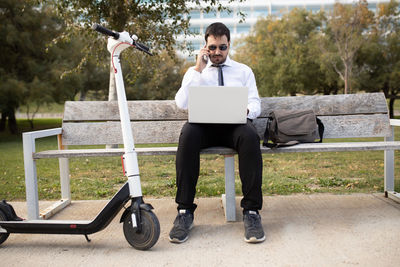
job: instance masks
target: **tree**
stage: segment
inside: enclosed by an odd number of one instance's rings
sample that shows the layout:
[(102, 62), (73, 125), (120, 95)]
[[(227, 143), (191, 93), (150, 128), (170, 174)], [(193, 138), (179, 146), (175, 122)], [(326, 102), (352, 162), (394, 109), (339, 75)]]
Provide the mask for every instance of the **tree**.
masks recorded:
[(344, 83), (344, 93), (346, 94), (351, 91), (351, 84), (353, 77), (353, 71), (356, 54), (357, 52), (365, 41), (365, 34), (370, 27), (373, 21), (373, 13), (368, 10), (368, 4), (366, 0), (359, 0), (356, 4), (350, 5), (342, 4), (338, 2), (335, 3), (333, 11), (329, 15), (329, 17), (326, 30), (324, 31), (325, 35), (321, 36), (321, 49), (325, 60), (330, 63), (343, 81)]
[(73, 36), (75, 37), (67, 40), (59, 40), (56, 45), (51, 45), (54, 54), (57, 54), (57, 58), (53, 65), (52, 71), (53, 77), (52, 81), (53, 85), (53, 90), (50, 92), (54, 101), (61, 103), (66, 100), (75, 100), (79, 94), (79, 100), (85, 100), (88, 94), (93, 94), (97, 96), (97, 99), (105, 100), (104, 94), (106, 96), (108, 87), (107, 86), (109, 79), (108, 75), (109, 71), (108, 66), (108, 59), (106, 56), (98, 61), (89, 57), (85, 57), (84, 51), (81, 51), (82, 45), (87, 42), (85, 36)]
[(369, 39), (360, 50), (357, 60), (361, 70), (358, 82), (365, 91), (383, 91), (389, 100), (389, 105), (390, 117), (393, 117), (394, 101), (399, 98), (400, 88), (400, 22), (399, 17), (400, 13), (398, 9), (399, 2), (392, 0), (390, 2), (379, 5), (379, 12), (376, 17), (375, 22), (368, 35)]
[(51, 88), (50, 75), (51, 64), (46, 53), (46, 43), (50, 41), (60, 30), (60, 22), (56, 17), (50, 8), (37, 6), (34, 1), (24, 0), (1, 0), (0, 5), (0, 43), (0, 107), (1, 117), (0, 130), (4, 130), (8, 118), (8, 127), (12, 133), (17, 133), (17, 128), (15, 114), (15, 110), (23, 103), (35, 103), (39, 105), (49, 100), (47, 93), (43, 88)]
[(176, 57), (171, 58), (167, 51), (163, 50), (158, 56), (153, 57), (143, 54), (136, 55), (136, 64), (140, 66), (139, 72), (136, 73), (132, 71), (132, 66), (128, 66), (128, 73), (126, 76), (126, 84), (127, 98), (132, 100), (149, 99), (153, 100), (162, 99), (173, 99), (176, 92), (180, 86), (181, 80), (185, 70), (185, 66), (183, 60)]
[(314, 44), (313, 36), (317, 33), (321, 23), (321, 19), (319, 14), (314, 14), (303, 9), (294, 9), (288, 14), (283, 16), (280, 20), (270, 17), (258, 21), (253, 32), (245, 40), (243, 46), (239, 47), (235, 56), (239, 61), (243, 62), (252, 67), (256, 77), (259, 91), (263, 95), (294, 95), (297, 93), (312, 94), (319, 90), (321, 82), (320, 67), (315, 55), (313, 46)]
[[(142, 42), (149, 43), (154, 51), (168, 51), (173, 58), (174, 54), (174, 48), (183, 46), (176, 42), (176, 36), (180, 34), (191, 34), (188, 30), (189, 22), (190, 18), (189, 14), (192, 8), (187, 1), (177, 0), (130, 1), (110, 0), (94, 1), (80, 0), (42, 0), (43, 3), (54, 3), (65, 20), (68, 34), (75, 34), (79, 32), (83, 32), (87, 35), (96, 36), (100, 36), (91, 30), (91, 25), (95, 22), (99, 23), (115, 31), (125, 31), (136, 34)], [(204, 6), (205, 12), (211, 12), (215, 7), (218, 11), (228, 9), (218, 0), (196, 0), (191, 3)], [(93, 56), (104, 50), (103, 43), (98, 41), (104, 38), (98, 38), (93, 41), (88, 41), (83, 50), (86, 51), (88, 56)], [(109, 86), (111, 91), (114, 86), (113, 81), (113, 72), (110, 67), (110, 82)], [(140, 72), (140, 66), (135, 64), (136, 68), (135, 72)], [(229, 0), (230, 3), (235, 0)]]

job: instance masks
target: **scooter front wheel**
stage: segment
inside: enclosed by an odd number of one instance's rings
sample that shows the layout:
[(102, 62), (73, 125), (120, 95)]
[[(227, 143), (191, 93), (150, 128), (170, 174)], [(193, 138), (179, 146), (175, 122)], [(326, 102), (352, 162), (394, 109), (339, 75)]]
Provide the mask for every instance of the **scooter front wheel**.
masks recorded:
[(160, 225), (158, 219), (152, 211), (140, 209), (141, 215), (141, 230), (142, 231), (138, 232), (136, 227), (133, 227), (132, 222), (132, 216), (129, 215), (124, 217), (123, 227), (124, 235), (128, 243), (133, 247), (140, 250), (146, 250), (152, 248), (158, 240), (160, 233)]
[[(0, 244), (1, 244), (6, 241), (9, 236), (9, 233), (0, 233)], [(0, 221), (7, 221), (7, 218), (3, 211), (0, 210)]]

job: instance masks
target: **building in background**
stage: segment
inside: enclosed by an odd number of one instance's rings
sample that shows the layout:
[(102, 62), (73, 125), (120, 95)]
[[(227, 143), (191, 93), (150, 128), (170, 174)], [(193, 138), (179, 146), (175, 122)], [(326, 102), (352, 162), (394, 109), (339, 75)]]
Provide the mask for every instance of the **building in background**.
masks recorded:
[[(279, 18), (284, 14), (295, 8), (302, 8), (314, 12), (318, 12), (321, 10), (327, 11), (332, 10), (335, 3), (338, 2), (346, 4), (352, 4), (355, 0), (249, 0), (242, 2), (230, 2), (221, 0), (221, 4), (230, 8), (231, 12), (225, 11), (220, 12), (216, 10), (205, 13), (202, 6), (193, 6), (193, 10), (190, 14), (190, 31), (198, 34), (194, 35), (178, 37), (178, 42), (185, 43), (193, 48), (194, 51), (191, 55), (187, 52), (180, 52), (180, 56), (193, 61), (199, 49), (205, 45), (204, 37), (204, 33), (208, 25), (214, 22), (222, 22), (230, 29), (231, 35), (231, 47), (235, 48), (235, 42), (249, 33), (259, 18), (270, 15)], [(369, 10), (376, 12), (380, 3), (388, 2), (391, 0), (368, 0)], [(245, 14), (245, 20), (241, 22), (240, 12)]]

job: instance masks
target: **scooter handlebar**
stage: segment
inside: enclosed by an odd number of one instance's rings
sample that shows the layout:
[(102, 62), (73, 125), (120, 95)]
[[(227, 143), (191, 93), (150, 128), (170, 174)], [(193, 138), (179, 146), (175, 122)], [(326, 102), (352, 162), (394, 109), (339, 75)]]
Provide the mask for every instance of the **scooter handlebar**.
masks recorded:
[[(101, 33), (112, 37), (117, 40), (119, 39), (120, 35), (118, 32), (115, 32), (104, 27), (96, 23), (95, 22), (92, 26), (92, 29)], [(150, 48), (140, 43), (136, 42), (137, 41), (133, 38), (129, 38), (132, 42), (132, 43), (137, 49), (146, 53), (149, 55), (154, 55), (150, 52)]]
[(119, 33), (112, 31), (96, 23), (95, 22), (92, 26), (92, 29), (101, 33), (112, 37), (117, 40), (119, 37)]
[(150, 48), (140, 43), (136, 42), (135, 41), (135, 45), (137, 49), (146, 53), (149, 55), (153, 56), (153, 55), (150, 51), (149, 52)]

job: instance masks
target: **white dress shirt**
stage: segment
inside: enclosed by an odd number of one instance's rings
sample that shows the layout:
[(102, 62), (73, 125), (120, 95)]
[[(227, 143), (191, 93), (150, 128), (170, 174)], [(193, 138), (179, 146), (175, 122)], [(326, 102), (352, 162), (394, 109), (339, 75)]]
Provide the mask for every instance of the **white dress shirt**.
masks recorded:
[[(247, 117), (250, 119), (255, 119), (261, 114), (261, 106), (255, 79), (253, 72), (249, 67), (245, 65), (232, 60), (227, 56), (226, 60), (222, 69), (223, 73), (224, 86), (243, 86), (248, 88), (248, 107), (249, 112)], [(211, 66), (212, 62), (209, 60), (206, 66), (201, 73), (195, 70), (194, 66), (189, 68), (185, 74), (182, 81), (181, 87), (176, 94), (175, 99), (177, 106), (182, 109), (187, 109), (188, 101), (188, 88), (194, 86), (218, 86), (218, 68)]]

